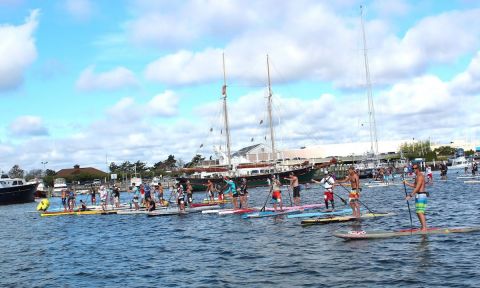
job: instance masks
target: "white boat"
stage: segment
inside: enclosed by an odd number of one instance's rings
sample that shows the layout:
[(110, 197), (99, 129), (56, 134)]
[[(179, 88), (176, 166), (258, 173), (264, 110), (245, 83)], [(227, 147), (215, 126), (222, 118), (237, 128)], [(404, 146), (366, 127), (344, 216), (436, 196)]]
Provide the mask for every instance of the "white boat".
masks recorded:
[(35, 178), (27, 182), (27, 184), (37, 184), (37, 188), (34, 196), (36, 197), (34, 198), (46, 198), (48, 190), (46, 185), (45, 184), (42, 179)]
[(68, 187), (66, 183), (66, 182), (65, 178), (56, 178), (54, 181), (53, 193), (52, 196), (59, 197), (61, 196), (62, 192), (63, 189), (67, 189)]
[(451, 159), (452, 166), (448, 166), (449, 171), (450, 170), (465, 169), (465, 168), (469, 169), (472, 165), (471, 161), (470, 161), (463, 156), (461, 156)]

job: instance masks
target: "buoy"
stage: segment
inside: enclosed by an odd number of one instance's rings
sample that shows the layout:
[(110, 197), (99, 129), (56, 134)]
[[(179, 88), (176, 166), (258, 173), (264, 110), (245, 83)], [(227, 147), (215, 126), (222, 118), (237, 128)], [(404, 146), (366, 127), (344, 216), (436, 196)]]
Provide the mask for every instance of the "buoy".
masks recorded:
[(38, 210), (36, 211), (46, 211), (49, 207), (50, 204), (48, 199), (44, 198), (46, 199), (42, 199), (39, 204), (38, 204), (36, 209)]

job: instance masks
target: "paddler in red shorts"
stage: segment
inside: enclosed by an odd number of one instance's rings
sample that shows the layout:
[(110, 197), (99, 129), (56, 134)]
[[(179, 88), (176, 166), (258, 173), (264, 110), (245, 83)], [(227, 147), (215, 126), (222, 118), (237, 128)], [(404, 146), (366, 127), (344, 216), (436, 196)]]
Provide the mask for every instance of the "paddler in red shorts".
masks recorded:
[(281, 193), (281, 182), (274, 176), (272, 176), (272, 194), (273, 206), (276, 213), (277, 209), (277, 203), (279, 203), (280, 209), (280, 211), (283, 211), (283, 207)]
[(326, 208), (327, 209), (329, 209), (329, 202), (331, 203), (332, 209), (333, 210), (335, 209), (334, 202), (334, 197), (333, 190), (335, 182), (335, 178), (326, 170), (324, 173), (324, 177), (321, 181), (317, 181), (313, 179), (312, 178), (312, 182), (320, 184), (323, 184), (325, 190), (324, 191), (324, 200)]

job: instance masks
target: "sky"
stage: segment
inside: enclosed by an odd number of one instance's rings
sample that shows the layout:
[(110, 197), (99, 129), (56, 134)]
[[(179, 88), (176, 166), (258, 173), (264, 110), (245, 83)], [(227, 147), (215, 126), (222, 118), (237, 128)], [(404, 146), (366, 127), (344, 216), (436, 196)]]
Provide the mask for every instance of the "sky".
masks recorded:
[[(365, 1), (347, 0), (331, 1), (221, 0), (147, 1), (109, 0), (101, 1), (79, 0), (53, 1), (0, 0), (0, 170), (8, 171), (14, 164), (25, 170), (71, 168), (74, 164), (106, 170), (106, 164), (141, 161), (151, 165), (172, 155), (187, 162), (197, 153), (209, 158), (218, 144), (225, 150), (222, 105), (222, 84), (226, 81), (228, 114), (232, 151), (257, 143), (269, 145), (267, 109), (268, 84), (267, 55), (269, 63), (276, 145), (277, 149), (292, 149), (324, 144), (370, 142), (364, 51), (368, 57), (379, 149), (383, 141), (411, 139), (447, 143), (461, 139), (478, 143), (480, 122), (480, 3), (476, 1)], [(361, 4), (365, 26), (366, 51), (362, 45)]]

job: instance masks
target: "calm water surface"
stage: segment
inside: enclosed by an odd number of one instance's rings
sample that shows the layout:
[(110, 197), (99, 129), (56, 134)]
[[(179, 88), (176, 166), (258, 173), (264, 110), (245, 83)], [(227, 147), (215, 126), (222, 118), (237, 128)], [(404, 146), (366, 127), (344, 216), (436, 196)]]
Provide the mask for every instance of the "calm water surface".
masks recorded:
[[(337, 229), (365, 229), (388, 230), (411, 227), (403, 186), (393, 186), (381, 188), (365, 188), (362, 197), (364, 203), (372, 210), (397, 212), (395, 216), (366, 220), (359, 224), (334, 224), (301, 228), (299, 219), (287, 219), (283, 217), (246, 220), (237, 215), (226, 216), (195, 214), (180, 216), (148, 218), (144, 215), (98, 215), (42, 217), (33, 212), (37, 203), (0, 206), (0, 272), (0, 287), (240, 287), (386, 287), (480, 287), (480, 233), (404, 237), (369, 241), (346, 241), (330, 236)], [(427, 217), (430, 226), (479, 226), (480, 184), (465, 184), (449, 171), (451, 181), (437, 181), (427, 188), (430, 192)], [(304, 202), (319, 202), (323, 195), (317, 185), (301, 192)], [(250, 203), (262, 206), (269, 191), (263, 188), (250, 190)], [(345, 190), (338, 186), (336, 193), (347, 199)], [(59, 207), (59, 199), (52, 199), (52, 208)], [(194, 196), (200, 200), (205, 194), (199, 193)], [(129, 194), (122, 193), (123, 200), (128, 200)], [(288, 203), (288, 194), (285, 189), (283, 196)], [(413, 212), (414, 226), (419, 224)], [(337, 208), (343, 207), (340, 201), (336, 200)]]

